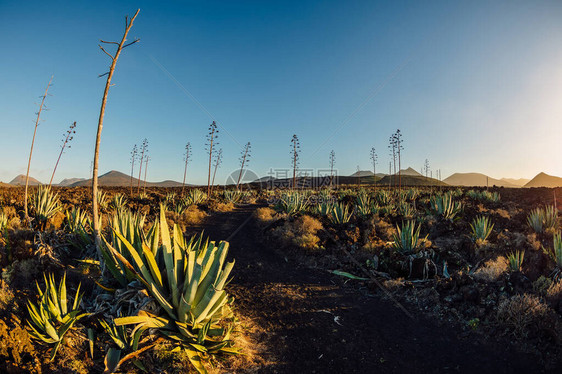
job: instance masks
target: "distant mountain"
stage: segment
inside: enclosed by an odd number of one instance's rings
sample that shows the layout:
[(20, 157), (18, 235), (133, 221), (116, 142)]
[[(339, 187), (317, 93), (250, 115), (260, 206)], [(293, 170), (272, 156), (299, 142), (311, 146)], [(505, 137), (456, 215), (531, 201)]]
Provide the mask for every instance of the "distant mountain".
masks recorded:
[[(13, 180), (8, 183), (15, 186), (25, 186), (26, 179), (26, 175), (21, 174), (17, 176), (13, 179)], [(31, 185), (41, 185), (42, 183), (35, 179), (30, 176), (29, 179), (28, 184)]]
[(350, 175), (350, 177), (371, 177), (375, 174), (372, 171), (368, 170), (360, 170)]
[(400, 175), (405, 176), (403, 175), (416, 176), (424, 176), (412, 168), (410, 166), (409, 168), (402, 170), (400, 170)]
[[(98, 182), (100, 186), (123, 187), (128, 187), (131, 182), (131, 177), (125, 174), (118, 171), (113, 170), (109, 172), (98, 177)], [(178, 187), (182, 186), (182, 183), (169, 180), (159, 182), (147, 182), (146, 185), (148, 187)], [(90, 178), (87, 180), (82, 180), (69, 185), (69, 187), (90, 186), (92, 182)], [(132, 179), (133, 186), (138, 186), (139, 181), (136, 177)], [(145, 182), (141, 181), (141, 186), (143, 186)]]
[(494, 186), (516, 188), (520, 187), (520, 186), (504, 181), (492, 178), (480, 173), (456, 173), (443, 180), (447, 184), (455, 186), (467, 186), (471, 187), (473, 186), (477, 187)]
[(272, 176), (265, 176), (250, 182), (253, 183), (266, 182), (271, 181), (277, 179)]
[(524, 187), (547, 187), (551, 188), (556, 187), (562, 187), (562, 178), (554, 176), (549, 175), (541, 172), (525, 185)]
[[(447, 184), (443, 182), (436, 179), (423, 176), (419, 175), (409, 175), (405, 174), (400, 176), (400, 182), (402, 186), (447, 186)], [(377, 182), (378, 184), (383, 186), (391, 184), (391, 185), (398, 184), (399, 178), (397, 174), (393, 176), (386, 176)]]
[(80, 182), (85, 180), (85, 178), (66, 178), (68, 179), (64, 179), (57, 185), (63, 187), (70, 186), (73, 184)]
[(522, 187), (529, 182), (530, 182), (530, 179), (520, 178), (521, 179), (506, 178), (502, 178), (501, 180), (514, 185)]

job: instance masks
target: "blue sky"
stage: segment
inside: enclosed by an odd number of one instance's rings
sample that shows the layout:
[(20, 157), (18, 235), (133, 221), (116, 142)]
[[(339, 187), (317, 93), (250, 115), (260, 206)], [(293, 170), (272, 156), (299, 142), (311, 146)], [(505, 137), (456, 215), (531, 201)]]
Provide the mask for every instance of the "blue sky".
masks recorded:
[(357, 168), (370, 169), (369, 150), (374, 146), (379, 153), (379, 171), (388, 171), (388, 138), (398, 127), (404, 135), (403, 165), (420, 169), (427, 157), (433, 170), (441, 168), (443, 177), (455, 172), (482, 172), (494, 177), (532, 177), (541, 171), (561, 176), (562, 104), (562, 1), (423, 1), (282, 1), (80, 2), (0, 1), (0, 82), (0, 180), (7, 181), (25, 171), (38, 100), (52, 73), (54, 81), (36, 140), (31, 175), (47, 183), (59, 152), (62, 135), (74, 120), (78, 123), (72, 146), (64, 155), (54, 180), (89, 176), (104, 79), (96, 77), (109, 67), (109, 58), (98, 49), (98, 39), (119, 40), (126, 15), (142, 9), (129, 36), (141, 38), (141, 42), (125, 50), (118, 63), (109, 98), (102, 136), (100, 174), (113, 169), (129, 173), (131, 148), (147, 137), (150, 145), (149, 181), (183, 178), (183, 150), (187, 140), (194, 146), (187, 182), (206, 183), (205, 134), (212, 119), (220, 123), (220, 145), (225, 157), (216, 179), (221, 183), (238, 166), (239, 153), (246, 142), (252, 142), (251, 170), (263, 176), (271, 169), (290, 169), (289, 144), (294, 132), (301, 138), (301, 168), (327, 168), (330, 150), (334, 150), (340, 175), (352, 174)]

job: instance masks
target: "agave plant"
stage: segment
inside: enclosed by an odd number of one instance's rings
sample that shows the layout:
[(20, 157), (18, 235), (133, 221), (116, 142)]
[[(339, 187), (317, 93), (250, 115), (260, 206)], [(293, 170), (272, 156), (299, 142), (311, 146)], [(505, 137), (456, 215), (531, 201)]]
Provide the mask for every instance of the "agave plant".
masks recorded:
[(61, 210), (61, 206), (59, 201), (58, 194), (52, 192), (49, 187), (39, 186), (36, 192), (32, 196), (31, 203), (34, 213), (37, 224), (40, 229), (44, 229), (48, 220)]
[(550, 205), (545, 207), (544, 221), (544, 225), (546, 229), (550, 229), (554, 230), (558, 229), (558, 216), (554, 206)]
[(218, 243), (206, 241), (200, 236), (187, 242), (176, 224), (171, 238), (163, 207), (160, 212), (160, 234), (161, 246), (152, 247), (142, 239), (140, 243), (130, 242), (118, 232), (114, 233), (124, 245), (132, 261), (127, 260), (116, 248), (106, 242), (106, 246), (137, 280), (141, 282), (154, 298), (163, 311), (158, 315), (142, 311), (136, 316), (116, 318), (114, 322), (116, 326), (137, 325), (136, 330), (155, 329), (178, 344), (178, 348), (185, 351), (196, 369), (200, 372), (206, 372), (202, 362), (210, 355), (220, 353), (238, 353), (230, 338), (233, 325), (228, 321), (232, 316), (230, 305), (233, 300), (226, 292), (225, 285), (235, 262), (225, 263), (229, 243), (222, 241)]
[(347, 204), (341, 203), (334, 204), (331, 210), (329, 215), (329, 219), (335, 224), (339, 225), (348, 223), (350, 221), (353, 214), (353, 210)]
[(401, 201), (398, 205), (398, 212), (402, 217), (407, 218), (411, 218), (415, 215), (415, 210), (413, 206), (409, 203), (405, 201)]
[(522, 265), (524, 258), (524, 251), (518, 251), (508, 254), (507, 258), (510, 271), (515, 272), (517, 272), (521, 271)]
[(184, 200), (187, 205), (188, 206), (201, 204), (206, 201), (208, 197), (206, 193), (199, 189), (190, 189), (187, 193), (185, 198)]
[(3, 233), (6, 228), (8, 224), (8, 218), (1, 210), (0, 213), (0, 234)]
[[(411, 220), (403, 221), (401, 227), (398, 226), (396, 227), (397, 233), (394, 234), (393, 248), (403, 253), (410, 253), (415, 251), (419, 247), (421, 225), (416, 226), (415, 221)], [(421, 240), (425, 242), (425, 238)]]
[(330, 202), (323, 202), (316, 204), (313, 209), (313, 212), (321, 216), (328, 216), (333, 208), (334, 203)]
[(527, 222), (530, 227), (537, 233), (542, 233), (544, 229), (545, 219), (545, 212), (543, 209), (539, 208), (534, 208), (536, 209), (531, 210), (527, 218)]
[(430, 202), (430, 207), (431, 211), (434, 215), (438, 215), (444, 218), (444, 219), (453, 220), (462, 209), (462, 202), (455, 202), (451, 193), (446, 193), (442, 195), (438, 195), (431, 197)]
[(376, 196), (376, 199), (379, 205), (382, 206), (386, 206), (391, 204), (392, 202), (392, 198), (390, 193), (384, 190), (379, 190)]
[(481, 191), (471, 190), (467, 192), (467, 196), (475, 200), (487, 201), (492, 202), (499, 202), (500, 200), (500, 194), (497, 192)]
[(556, 267), (552, 275), (553, 275), (556, 280), (562, 278), (562, 235), (560, 230), (553, 235), (553, 247), (552, 251), (548, 250), (543, 247), (543, 251), (556, 263)]
[(470, 225), (471, 229), (472, 237), (477, 243), (481, 243), (485, 242), (493, 230), (494, 224), (490, 222), (489, 218), (484, 216), (477, 216)]
[(308, 207), (310, 203), (309, 198), (305, 193), (294, 191), (296, 192), (289, 192), (282, 194), (276, 206), (278, 210), (282, 211), (290, 215), (295, 215), (299, 213), (304, 212)]
[[(143, 230), (145, 217), (139, 214), (131, 212), (127, 209), (119, 210), (113, 215), (110, 225), (112, 232), (111, 238), (112, 246), (111, 248), (119, 252), (119, 254), (130, 261), (133, 261), (122, 238), (140, 248), (143, 241), (149, 243), (152, 250), (157, 244), (159, 227), (157, 222), (151, 227), (146, 235)], [(126, 266), (113, 253), (107, 246), (102, 245), (100, 248), (107, 268), (117, 281), (123, 287), (135, 279), (134, 274), (130, 272)]]
[(356, 201), (356, 205), (355, 205), (358, 215), (364, 218), (370, 216), (373, 212), (373, 202), (370, 195), (363, 191), (361, 191), (357, 196)]
[(108, 198), (106, 193), (102, 191), (98, 191), (97, 196), (97, 200), (100, 210), (106, 212), (108, 209)]
[(34, 338), (48, 344), (55, 344), (49, 359), (53, 360), (62, 341), (65, 335), (73, 326), (77, 321), (90, 314), (82, 312), (78, 309), (83, 295), (80, 292), (80, 283), (77, 289), (71, 309), (68, 309), (68, 305), (66, 283), (66, 272), (57, 287), (52, 273), (48, 278), (44, 273), (45, 285), (45, 290), (42, 290), (37, 283), (40, 301), (36, 304), (28, 300), (27, 308), (30, 316), (28, 323), (30, 330), (30, 335)]
[(112, 209), (115, 211), (119, 211), (124, 209), (126, 207), (127, 201), (126, 197), (124, 195), (120, 194), (115, 194), (112, 199), (110, 204)]
[(241, 202), (244, 197), (243, 193), (237, 190), (224, 190), (223, 193), (223, 197), (226, 202), (231, 202), (229, 203), (237, 204)]
[(405, 196), (407, 200), (411, 201), (415, 201), (416, 199), (420, 194), (420, 190), (416, 188), (410, 188), (410, 189), (406, 191), (406, 195)]
[(78, 208), (73, 207), (72, 209), (65, 212), (66, 220), (66, 229), (68, 232), (77, 236), (81, 244), (87, 244), (91, 242), (89, 233), (91, 232), (91, 223), (89, 218), (86, 212), (82, 211)]

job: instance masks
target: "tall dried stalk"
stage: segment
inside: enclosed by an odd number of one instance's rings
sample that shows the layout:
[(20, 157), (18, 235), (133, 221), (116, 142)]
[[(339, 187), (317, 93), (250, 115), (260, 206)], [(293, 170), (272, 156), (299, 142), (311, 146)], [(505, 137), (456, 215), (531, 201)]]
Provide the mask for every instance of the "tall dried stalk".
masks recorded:
[(143, 189), (143, 193), (146, 193), (147, 174), (148, 163), (150, 159), (151, 158), (147, 155), (145, 159), (145, 167), (144, 180)]
[(209, 155), (208, 176), (208, 180), (207, 195), (210, 199), (211, 187), (211, 169), (212, 165), (213, 147), (217, 145), (216, 140), (218, 136), (218, 131), (217, 126), (215, 121), (213, 121), (208, 130), (209, 132), (207, 136), (207, 144)]
[(131, 152), (131, 165), (130, 184), (130, 193), (132, 197), (133, 191), (133, 179), (134, 167), (135, 161), (137, 157), (138, 151), (137, 145), (135, 144)]
[(330, 187), (334, 186), (333, 185), (333, 174), (335, 162), (335, 152), (333, 149), (330, 153), (329, 159), (330, 169)]
[(188, 164), (190, 156), (191, 156), (191, 147), (190, 142), (188, 142), (185, 147), (185, 157), (184, 159), (185, 163), (183, 180), (182, 187), (182, 196), (184, 193), (185, 185), (187, 169)]
[(26, 222), (29, 224), (28, 206), (27, 207), (28, 196), (29, 174), (32, 155), (33, 151), (37, 128), (39, 124), (41, 114), (44, 107), (45, 100), (47, 96), (49, 88), (52, 84), (53, 76), (51, 76), (50, 80), (46, 88), (43, 96), (41, 102), (37, 116), (32, 140), (27, 169), (26, 176), (25, 188), (24, 199), (24, 210)]
[(141, 149), (140, 164), (139, 172), (138, 183), (137, 193), (140, 193), (140, 187), (143, 163), (145, 154), (148, 150), (148, 142), (146, 138), (143, 141)]
[[(216, 173), (222, 161), (222, 149), (219, 149), (215, 161), (214, 171), (212, 179), (211, 188), (210, 193), (213, 193), (212, 192), (215, 180)], [(210, 198), (210, 194), (209, 195)]]
[(250, 155), (251, 144), (249, 141), (245, 146), (242, 152), (241, 159), (241, 166), (239, 175), (236, 186), (237, 190), (239, 189), (239, 186), (244, 167), (249, 161)]
[(370, 156), (372, 163), (373, 167), (374, 181), (374, 189), (376, 192), (377, 181), (376, 170), (376, 166), (378, 158), (378, 156), (374, 147), (371, 148)]
[(73, 135), (75, 134), (76, 121), (72, 124), (71, 124), (69, 129), (66, 133), (65, 139), (63, 141), (60, 152), (53, 171), (49, 184), (49, 188), (51, 187), (54, 176), (58, 166), (59, 162), (64, 151), (66, 146), (68, 145), (68, 149), (72, 147), (68, 144), (73, 139)]
[(291, 160), (293, 169), (292, 188), (294, 189), (296, 186), (296, 172), (298, 167), (299, 159), (300, 147), (300, 143), (298, 138), (296, 134), (294, 134), (291, 140), (291, 150), (292, 158)]
[(133, 25), (133, 23), (140, 11), (139, 8), (131, 19), (127, 15), (125, 18), (125, 30), (120, 42), (107, 42), (100, 39), (101, 43), (117, 45), (117, 49), (114, 55), (109, 54), (101, 45), (99, 46), (102, 51), (111, 58), (111, 64), (108, 72), (101, 75), (99, 77), (107, 75), (107, 79), (102, 99), (98, 124), (95, 147), (94, 154), (94, 160), (92, 184), (92, 197), (95, 245), (97, 250), (98, 256), (101, 262), (102, 256), (100, 250), (101, 241), (97, 194), (98, 194), (98, 178), (99, 156), (99, 151), (101, 139), (101, 134), (103, 127), (103, 122), (109, 89), (111, 85), (111, 80), (114, 73), (117, 61), (123, 49), (139, 41), (139, 39), (135, 39), (132, 43), (125, 44), (127, 36)]

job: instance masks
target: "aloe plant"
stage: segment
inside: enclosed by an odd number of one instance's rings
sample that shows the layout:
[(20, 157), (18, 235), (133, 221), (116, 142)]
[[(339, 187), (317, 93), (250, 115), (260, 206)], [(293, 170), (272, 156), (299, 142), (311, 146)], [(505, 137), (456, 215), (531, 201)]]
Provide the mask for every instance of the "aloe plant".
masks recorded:
[(400, 228), (397, 224), (396, 229), (397, 233), (394, 234), (393, 248), (403, 253), (409, 253), (413, 252), (417, 249), (419, 244), (420, 236), (421, 225), (416, 226), (415, 221), (411, 220), (403, 221)]
[(48, 220), (61, 210), (61, 206), (59, 201), (58, 194), (52, 192), (50, 188), (42, 186), (39, 186), (37, 190), (33, 195), (31, 200), (31, 204), (33, 209), (34, 215), (37, 222), (39, 228), (44, 228)]
[(481, 216), (477, 216), (470, 225), (472, 237), (475, 241), (479, 242), (483, 242), (487, 240), (493, 229), (494, 225), (489, 219), (489, 217)]
[(350, 221), (353, 214), (353, 210), (346, 204), (341, 203), (334, 204), (329, 214), (329, 218), (333, 223), (338, 224), (345, 224)]
[(76, 291), (71, 310), (68, 309), (66, 281), (66, 272), (58, 285), (56, 285), (54, 277), (51, 273), (48, 278), (44, 273), (45, 285), (45, 290), (42, 290), (37, 283), (40, 301), (36, 304), (28, 300), (27, 308), (30, 316), (28, 323), (32, 337), (45, 343), (55, 345), (51, 353), (50, 359), (53, 360), (62, 341), (65, 335), (73, 326), (77, 321), (90, 314), (82, 312), (78, 309), (83, 295), (80, 292), (80, 283)]
[(514, 272), (518, 272), (521, 271), (522, 265), (524, 258), (524, 251), (515, 251), (515, 252), (508, 254), (507, 258), (510, 271)]
[(121, 233), (115, 232), (128, 253), (131, 262), (110, 244), (106, 242), (106, 246), (119, 261), (144, 285), (163, 311), (158, 315), (147, 312), (141, 312), (136, 316), (116, 318), (114, 322), (116, 326), (137, 325), (137, 329), (156, 329), (164, 335), (178, 344), (179, 349), (185, 350), (195, 368), (200, 372), (206, 372), (202, 363), (210, 354), (225, 353), (238, 353), (230, 338), (233, 325), (227, 322), (232, 316), (230, 305), (233, 300), (226, 292), (225, 287), (235, 261), (225, 264), (229, 243), (222, 241), (218, 243), (206, 241), (200, 236), (187, 242), (176, 224), (171, 237), (163, 208), (161, 208), (159, 227), (161, 245), (152, 247), (142, 239), (140, 243), (129, 242)]

